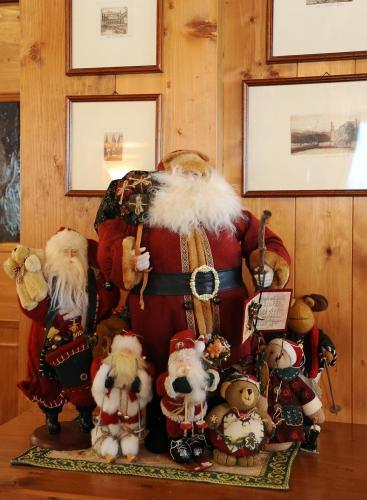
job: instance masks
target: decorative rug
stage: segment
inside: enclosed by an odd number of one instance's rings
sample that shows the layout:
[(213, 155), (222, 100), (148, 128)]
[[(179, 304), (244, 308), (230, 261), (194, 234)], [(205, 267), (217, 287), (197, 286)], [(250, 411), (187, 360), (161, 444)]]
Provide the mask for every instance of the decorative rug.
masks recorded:
[(203, 463), (201, 467), (179, 465), (173, 462), (168, 455), (154, 455), (142, 449), (139, 457), (134, 463), (128, 463), (126, 459), (119, 459), (113, 463), (109, 463), (96, 456), (92, 449), (73, 451), (58, 451), (33, 447), (11, 461), (11, 465), (21, 465), (73, 471), (137, 476), (162, 479), (210, 483), (215, 484), (283, 490), (289, 489), (289, 481), (292, 465), (299, 449), (299, 445), (293, 445), (290, 449), (284, 452), (261, 452), (261, 463), (256, 466), (247, 468), (241, 467), (227, 467), (208, 462)]

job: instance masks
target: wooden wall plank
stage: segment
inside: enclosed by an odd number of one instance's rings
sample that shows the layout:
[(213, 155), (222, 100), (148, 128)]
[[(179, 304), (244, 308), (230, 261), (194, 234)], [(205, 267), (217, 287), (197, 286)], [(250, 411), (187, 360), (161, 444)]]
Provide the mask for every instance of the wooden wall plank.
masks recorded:
[(16, 293), (15, 281), (11, 280), (5, 273), (3, 268), (3, 264), (5, 260), (9, 257), (11, 250), (14, 248), (15, 244), (6, 244), (2, 243), (4, 244), (0, 244), (0, 320), (14, 320), (19, 318), (19, 311)]
[(353, 349), (352, 366), (353, 388), (353, 422), (367, 425), (367, 404), (366, 391), (367, 369), (367, 319), (366, 310), (367, 298), (366, 275), (367, 249), (366, 240), (367, 242), (367, 197), (355, 198), (354, 203), (353, 238)]
[(19, 324), (16, 320), (12, 322), (0, 320), (0, 378), (2, 382), (0, 385), (0, 425), (5, 422), (16, 416), (18, 412), (18, 406), (17, 402), (18, 396), (18, 390), (16, 385), (18, 374), (16, 369), (13, 368), (17, 366), (18, 350), (18, 336)]
[(19, 92), (20, 80), (20, 60), (19, 56), (20, 42), (20, 31), (19, 4), (5, 4), (0, 6), (0, 93), (15, 93)]
[[(337, 366), (331, 370), (336, 398), (344, 410), (336, 416), (327, 411), (327, 420), (335, 420), (343, 422), (350, 422), (352, 417), (352, 386), (351, 373), (352, 351), (352, 284), (351, 280), (352, 258), (352, 198), (301, 198), (296, 200), (295, 291), (297, 296), (312, 293), (320, 293), (327, 297), (329, 304), (328, 312), (319, 313), (317, 320), (320, 327), (331, 337), (335, 344), (339, 355)], [(322, 384), (324, 396), (325, 410), (330, 406), (330, 398), (324, 379)]]

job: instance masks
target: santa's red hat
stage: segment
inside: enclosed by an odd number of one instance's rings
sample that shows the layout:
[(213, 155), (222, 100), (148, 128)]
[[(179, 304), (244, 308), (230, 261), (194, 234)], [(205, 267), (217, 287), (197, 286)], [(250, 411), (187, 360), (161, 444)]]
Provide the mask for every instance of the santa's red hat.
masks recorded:
[(111, 352), (115, 352), (128, 350), (138, 357), (142, 355), (142, 346), (138, 338), (134, 332), (130, 331), (123, 332), (123, 333), (115, 335), (112, 342), (111, 347)]
[(270, 344), (274, 344), (280, 346), (283, 350), (283, 351), (287, 353), (290, 359), (292, 366), (296, 367), (300, 367), (303, 363), (303, 355), (304, 357), (302, 346), (290, 340), (286, 340), (281, 338), (276, 338), (271, 340)]
[(176, 333), (171, 339), (170, 342), (169, 355), (170, 355), (184, 349), (193, 349), (198, 352), (203, 352), (205, 346), (204, 342), (200, 339), (196, 339), (195, 335), (193, 331), (189, 329)]

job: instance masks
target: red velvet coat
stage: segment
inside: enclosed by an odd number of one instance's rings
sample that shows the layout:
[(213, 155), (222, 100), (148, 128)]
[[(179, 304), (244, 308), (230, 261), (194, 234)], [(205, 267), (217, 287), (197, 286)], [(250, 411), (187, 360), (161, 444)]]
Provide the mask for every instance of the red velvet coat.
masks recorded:
[[(142, 336), (146, 354), (158, 373), (165, 371), (167, 366), (169, 342), (173, 334), (188, 328), (183, 296), (144, 296), (145, 307), (144, 311), (140, 310), (138, 295), (130, 294), (128, 301), (131, 317), (131, 328), (137, 334)], [(249, 258), (250, 253), (257, 248), (259, 221), (249, 212), (245, 212), (246, 219), (238, 221), (235, 233), (224, 230), (218, 235), (206, 231), (216, 271), (241, 266), (242, 258)], [(122, 273), (122, 240), (128, 236), (135, 236), (136, 226), (128, 224), (122, 218), (106, 219), (98, 228), (99, 239), (98, 258), (100, 267), (107, 278), (121, 288), (124, 288)], [(144, 226), (142, 244), (150, 253), (150, 262), (154, 272), (167, 273), (182, 272), (182, 266), (180, 242), (180, 235), (163, 228)], [(247, 295), (246, 287), (219, 293), (220, 301), (220, 332), (232, 344), (232, 355), (230, 363), (238, 360), (241, 355), (243, 303)], [(275, 252), (289, 262), (290, 258), (280, 238), (266, 228), (266, 244), (267, 250)]]
[[(75, 387), (65, 389), (57, 379), (52, 380), (46, 376), (41, 376), (40, 371), (40, 360), (41, 352), (44, 346), (46, 319), (50, 300), (47, 296), (36, 308), (31, 311), (22, 310), (25, 315), (33, 320), (30, 330), (28, 340), (28, 351), (27, 374), (25, 380), (18, 382), (18, 386), (29, 399), (39, 403), (48, 408), (52, 408), (62, 406), (68, 399), (74, 404), (82, 407), (94, 404), (90, 389), (91, 384), (89, 380)], [(109, 316), (112, 310), (116, 305), (118, 301), (118, 294), (116, 290), (109, 291), (104, 287), (105, 279), (101, 273), (98, 274), (96, 284), (98, 300), (97, 311), (97, 322)], [(65, 321), (58, 313), (54, 319), (52, 325), (59, 330), (61, 336), (66, 333), (73, 321)], [(66, 343), (51, 354), (56, 355), (63, 349), (68, 348)]]

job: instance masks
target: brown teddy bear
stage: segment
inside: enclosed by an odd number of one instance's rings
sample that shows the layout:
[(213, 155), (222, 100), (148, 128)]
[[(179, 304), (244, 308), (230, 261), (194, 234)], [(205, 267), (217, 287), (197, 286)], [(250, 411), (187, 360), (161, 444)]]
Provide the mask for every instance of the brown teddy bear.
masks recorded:
[(16, 279), (16, 288), (20, 303), (23, 308), (30, 311), (36, 307), (48, 294), (48, 286), (44, 278), (42, 271), (43, 252), (40, 250), (34, 250), (19, 244), (12, 252), (10, 257), (3, 264), (5, 273), (12, 279)]
[(270, 369), (268, 392), (269, 413), (276, 426), (276, 432), (265, 448), (269, 450), (282, 451), (287, 449), (295, 442), (304, 442), (304, 430), (303, 415), (307, 416), (314, 424), (322, 424), (325, 419), (321, 401), (315, 393), (300, 376), (300, 367), (303, 362), (303, 352), (302, 347), (291, 341), (280, 338), (273, 338), (265, 348), (265, 359)]
[(256, 465), (259, 461), (258, 454), (264, 442), (266, 433), (270, 434), (273, 429), (273, 423), (266, 410), (266, 402), (261, 394), (259, 384), (256, 378), (250, 375), (233, 374), (230, 379), (224, 382), (221, 387), (221, 396), (227, 401), (213, 408), (206, 417), (209, 429), (209, 437), (214, 447), (213, 456), (216, 463), (229, 466), (238, 465), (247, 467)]

